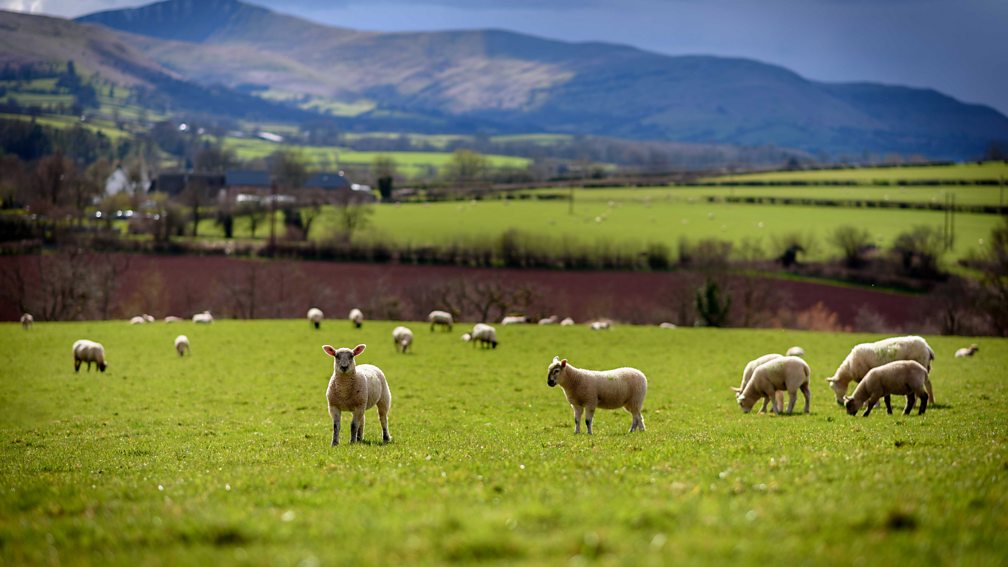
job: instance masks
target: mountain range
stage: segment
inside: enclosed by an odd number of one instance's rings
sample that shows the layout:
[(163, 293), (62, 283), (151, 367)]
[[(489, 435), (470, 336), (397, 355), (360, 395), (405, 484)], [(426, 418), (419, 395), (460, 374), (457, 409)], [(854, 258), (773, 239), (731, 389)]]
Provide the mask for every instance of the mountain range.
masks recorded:
[(220, 108), (231, 96), (256, 113), (300, 122), (323, 113), (349, 128), (420, 132), (489, 133), (545, 132), (695, 143), (787, 147), (826, 157), (872, 153), (918, 154), (941, 159), (977, 158), (992, 141), (1008, 140), (1008, 118), (988, 106), (964, 103), (934, 90), (867, 83), (826, 83), (808, 80), (782, 67), (742, 58), (664, 55), (615, 44), (562, 42), (500, 30), (393, 33), (366, 32), (319, 24), (235, 0), (169, 0), (137, 8), (96, 13), (73, 20), (0, 13), (0, 61), (69, 59), (126, 84), (189, 86), (185, 106), (198, 106), (201, 95), (216, 97)]

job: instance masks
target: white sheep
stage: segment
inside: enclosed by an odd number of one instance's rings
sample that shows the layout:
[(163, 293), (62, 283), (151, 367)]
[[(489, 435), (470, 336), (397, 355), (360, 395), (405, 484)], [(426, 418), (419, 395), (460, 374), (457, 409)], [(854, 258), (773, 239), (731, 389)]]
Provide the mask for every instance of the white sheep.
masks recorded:
[(663, 322), (659, 324), (659, 327), (663, 329), (676, 329), (677, 325), (674, 324), (669, 322)]
[(152, 323), (156, 321), (156, 319), (152, 316), (148, 314), (143, 314), (142, 316), (146, 323)]
[(340, 419), (342, 410), (352, 412), (350, 443), (363, 440), (365, 421), (365, 410), (377, 405), (378, 414), (383, 431), (383, 442), (392, 441), (388, 429), (388, 415), (391, 403), (391, 393), (384, 373), (376, 366), (369, 364), (356, 365), (355, 358), (365, 350), (366, 345), (360, 344), (353, 349), (345, 348), (336, 349), (329, 345), (324, 345), (323, 350), (334, 359), (334, 369), (326, 391), (329, 412), (333, 423), (332, 446), (339, 444)]
[(637, 429), (644, 431), (645, 427), (641, 413), (647, 389), (647, 381), (645, 375), (638, 369), (627, 367), (604, 371), (595, 371), (575, 368), (565, 360), (555, 356), (548, 368), (547, 385), (553, 387), (560, 384), (574, 412), (575, 434), (580, 433), (580, 420), (584, 410), (587, 434), (592, 434), (592, 423), (596, 408), (610, 409), (625, 408), (632, 416), (631, 432)]
[(890, 395), (905, 395), (907, 399), (903, 414), (908, 415), (914, 407), (917, 396), (921, 400), (919, 415), (924, 415), (930, 397), (926, 389), (926, 384), (929, 371), (915, 360), (901, 360), (882, 365), (869, 370), (859, 383), (850, 397), (845, 396), (844, 400), (847, 413), (854, 416), (861, 407), (867, 407), (864, 416), (868, 416), (880, 398), (884, 399), (888, 414), (892, 414)]
[(789, 348), (786, 352), (786, 356), (792, 356), (803, 357), (805, 356), (805, 352), (803, 348), (799, 346), (794, 346)]
[(146, 324), (147, 320), (142, 316), (134, 316), (129, 320), (129, 324), (133, 325), (142, 324)]
[(34, 321), (34, 319), (32, 315), (28, 313), (24, 313), (20, 318), (21, 325), (24, 330), (28, 330), (32, 328)]
[(82, 339), (75, 342), (72, 348), (75, 372), (78, 372), (80, 367), (83, 362), (87, 362), (89, 372), (91, 367), (92, 362), (96, 364), (99, 371), (104, 372), (108, 365), (106, 360), (104, 347), (99, 343), (88, 340)]
[(606, 330), (610, 329), (611, 325), (610, 321), (595, 321), (590, 324), (590, 328), (593, 330)]
[(316, 330), (318, 330), (323, 319), (324, 315), (322, 311), (315, 307), (311, 307), (307, 312), (307, 317), (311, 325), (313, 325)]
[(213, 323), (214, 319), (212, 315), (209, 311), (204, 311), (204, 312), (193, 315), (192, 319), (193, 323), (202, 324), (209, 324)]
[[(903, 336), (884, 339), (876, 342), (859, 344), (854, 347), (832, 376), (826, 379), (834, 393), (838, 404), (843, 405), (850, 381), (859, 382), (870, 369), (898, 360), (914, 360), (926, 368), (930, 372), (931, 362), (935, 357), (934, 352), (923, 338), (916, 336)], [(930, 377), (925, 384), (931, 403), (935, 403)]]
[(447, 331), (451, 332), (453, 325), (453, 318), (451, 313), (441, 310), (434, 310), (429, 313), (428, 318), (432, 332), (436, 326), (444, 327)]
[(956, 351), (954, 357), (957, 358), (972, 357), (979, 349), (978, 345), (974, 343), (967, 347), (961, 348)]
[(552, 315), (551, 317), (539, 319), (538, 324), (540, 325), (550, 325), (558, 323), (558, 315)]
[(561, 326), (571, 326), (575, 325), (575, 320), (570, 317), (565, 317), (560, 323)]
[(405, 353), (412, 343), (413, 341), (413, 332), (408, 328), (404, 326), (396, 326), (392, 332), (393, 341), (397, 352)]
[(357, 308), (354, 308), (349, 311), (348, 317), (349, 321), (357, 328), (361, 328), (364, 318), (364, 316), (361, 310)]
[(165, 323), (175, 323), (183, 321), (183, 319), (179, 317), (175, 316), (167, 316), (163, 319)]
[(756, 366), (748, 383), (743, 391), (737, 394), (738, 403), (745, 413), (749, 413), (757, 400), (761, 398), (772, 400), (774, 413), (781, 414), (781, 409), (776, 398), (776, 391), (785, 390), (789, 393), (789, 405), (786, 413), (792, 413), (797, 397), (797, 391), (800, 389), (805, 399), (804, 413), (810, 413), (810, 393), (809, 386), (810, 370), (808, 365), (801, 357), (787, 356), (773, 359)]
[(495, 349), (498, 344), (495, 327), (482, 323), (476, 323), (473, 328), (472, 331), (463, 335), (463, 341), (472, 341), (473, 345), (479, 344), (484, 347), (489, 347)]
[(506, 316), (502, 319), (501, 324), (504, 325), (525, 324), (529, 322), (529, 319), (525, 316)]
[(174, 342), (174, 346), (180, 357), (189, 352), (191, 353), (190, 348), (190, 344), (188, 339), (186, 335), (180, 335), (175, 338)]
[[(751, 379), (753, 373), (756, 368), (766, 362), (783, 357), (779, 354), (774, 353), (764, 355), (748, 362), (743, 371), (740, 386), (730, 388), (735, 392), (736, 396), (743, 391)], [(778, 391), (775, 396), (778, 408), (783, 405), (783, 391)], [(760, 413), (765, 412), (769, 399), (765, 399)]]

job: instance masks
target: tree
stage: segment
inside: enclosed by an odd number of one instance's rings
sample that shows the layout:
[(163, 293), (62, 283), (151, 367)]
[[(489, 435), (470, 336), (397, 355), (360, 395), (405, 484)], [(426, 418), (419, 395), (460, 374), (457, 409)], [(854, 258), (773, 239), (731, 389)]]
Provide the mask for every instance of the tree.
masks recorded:
[(341, 196), (337, 202), (339, 229), (344, 240), (348, 243), (352, 241), (354, 233), (366, 227), (373, 212), (373, 205), (354, 195)]
[(1002, 217), (1003, 222), (992, 230), (989, 246), (981, 259), (982, 281), (986, 290), (984, 301), (986, 308), (987, 316), (994, 331), (1001, 336), (1008, 336), (1008, 217)]
[(858, 268), (864, 265), (865, 261), (864, 254), (872, 248), (871, 235), (868, 230), (849, 225), (839, 226), (830, 235), (828, 240), (842, 252), (845, 265), (850, 268)]
[(394, 159), (385, 155), (377, 155), (373, 161), (372, 166), (372, 172), (374, 179), (374, 184), (378, 189), (383, 201), (387, 201), (391, 198), (395, 177), (397, 173), (397, 165)]
[(190, 219), (192, 223), (192, 237), (198, 237), (198, 226), (200, 219), (200, 208), (206, 204), (210, 200), (209, 191), (205, 179), (201, 177), (191, 177), (187, 179), (186, 187), (180, 195), (180, 200), (188, 206), (190, 210)]
[(900, 258), (903, 269), (907, 274), (922, 277), (933, 277), (939, 274), (939, 262), (944, 253), (944, 239), (941, 231), (936, 228), (925, 225), (917, 225), (910, 230), (899, 234), (894, 241), (892, 249)]
[(248, 216), (250, 228), (252, 238), (255, 238), (257, 229), (266, 218), (266, 209), (259, 200), (249, 200), (238, 205), (236, 213), (239, 216)]
[(218, 146), (210, 146), (204, 148), (197, 153), (194, 160), (194, 170), (200, 172), (215, 173), (220, 174), (224, 173), (235, 165), (238, 161), (234, 151)]
[(702, 326), (717, 327), (723, 326), (727, 321), (732, 301), (730, 294), (725, 292), (723, 297), (719, 286), (713, 279), (708, 279), (704, 287), (697, 290), (696, 295), (696, 310), (699, 317), (698, 321)]
[(272, 154), (268, 160), (270, 164), (270, 173), (280, 189), (291, 191), (299, 189), (304, 185), (308, 178), (308, 171), (304, 157), (299, 151), (285, 150)]
[(451, 181), (459, 185), (475, 183), (482, 181), (486, 175), (488, 167), (487, 159), (483, 155), (473, 151), (465, 149), (459, 149), (453, 153), (446, 169), (445, 177)]

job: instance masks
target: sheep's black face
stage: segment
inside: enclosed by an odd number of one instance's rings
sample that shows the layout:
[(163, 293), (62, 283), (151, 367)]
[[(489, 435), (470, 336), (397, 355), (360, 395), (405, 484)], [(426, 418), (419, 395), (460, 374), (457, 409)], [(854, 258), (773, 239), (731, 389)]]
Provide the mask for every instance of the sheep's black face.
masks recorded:
[(560, 371), (559, 365), (551, 367), (548, 372), (547, 385), (550, 387), (556, 387), (557, 383), (556, 379)]
[(98, 366), (99, 371), (104, 372), (106, 372), (105, 371), (107, 367), (106, 363), (102, 362), (104, 363), (99, 363)]
[(846, 398), (843, 404), (846, 410), (849, 415), (855, 415), (858, 411), (860, 409), (860, 405), (852, 398)]
[(341, 349), (335, 353), (335, 366), (340, 372), (345, 374), (351, 372), (354, 367), (354, 356), (352, 351), (348, 349)]

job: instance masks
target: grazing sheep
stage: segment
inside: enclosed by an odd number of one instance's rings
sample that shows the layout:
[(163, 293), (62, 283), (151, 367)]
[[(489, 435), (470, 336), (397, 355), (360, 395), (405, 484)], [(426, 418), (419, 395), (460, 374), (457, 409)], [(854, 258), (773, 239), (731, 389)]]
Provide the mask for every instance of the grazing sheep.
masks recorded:
[(789, 405), (786, 413), (792, 413), (797, 397), (796, 393), (800, 389), (805, 398), (805, 404), (804, 413), (810, 413), (810, 392), (809, 387), (810, 369), (806, 362), (798, 357), (788, 356), (773, 359), (756, 366), (748, 383), (743, 391), (737, 394), (737, 401), (745, 413), (749, 413), (757, 400), (761, 398), (770, 399), (773, 403), (773, 411), (778, 414), (782, 412), (775, 395), (778, 390), (786, 390), (789, 395)]
[(665, 329), (676, 329), (677, 325), (674, 324), (669, 322), (663, 322), (659, 324), (659, 327)]
[(805, 356), (805, 352), (803, 348), (799, 346), (794, 346), (789, 348), (786, 352), (786, 356), (792, 356), (803, 357)]
[(525, 316), (506, 316), (502, 319), (501, 324), (504, 325), (525, 324), (529, 322), (529, 319)]
[(129, 324), (133, 325), (142, 324), (146, 324), (147, 320), (142, 316), (134, 316), (129, 320)]
[(314, 327), (317, 331), (319, 328), (324, 316), (323, 312), (319, 308), (311, 307), (307, 313), (307, 317), (309, 321)]
[(196, 314), (192, 317), (193, 323), (202, 324), (209, 324), (213, 323), (214, 319), (209, 311), (204, 311), (204, 312)]
[(20, 318), (21, 324), (24, 330), (28, 330), (32, 328), (34, 321), (34, 319), (32, 315), (28, 313), (24, 313)]
[(353, 325), (357, 328), (361, 328), (364, 318), (364, 316), (360, 309), (356, 308), (352, 308), (348, 315), (348, 318)]
[(888, 414), (892, 414), (890, 395), (906, 395), (907, 401), (903, 414), (909, 415), (915, 404), (917, 396), (921, 400), (919, 415), (924, 415), (930, 397), (926, 389), (928, 370), (916, 361), (908, 360), (901, 360), (882, 365), (869, 370), (859, 383), (850, 397), (844, 396), (847, 413), (854, 416), (861, 407), (868, 407), (862, 416), (867, 417), (880, 398), (884, 399)]
[(93, 341), (81, 339), (75, 342), (72, 348), (75, 372), (78, 372), (80, 367), (83, 362), (87, 362), (89, 372), (93, 361), (96, 364), (99, 371), (104, 372), (107, 367), (104, 347), (99, 343)]
[(478, 343), (483, 347), (489, 347), (495, 349), (498, 343), (496, 336), (496, 331), (494, 327), (483, 323), (476, 323), (471, 332), (463, 335), (463, 341), (472, 341), (474, 346)]
[[(856, 345), (841, 364), (833, 376), (826, 379), (833, 390), (838, 404), (844, 405), (843, 399), (847, 392), (850, 381), (859, 382), (870, 369), (898, 360), (914, 360), (926, 368), (930, 372), (931, 362), (935, 357), (934, 352), (923, 338), (917, 336), (892, 337), (872, 343), (864, 343)], [(925, 383), (931, 404), (935, 402), (929, 376)]]
[[(744, 391), (746, 386), (749, 382), (755, 369), (764, 363), (778, 358), (782, 358), (782, 355), (773, 353), (764, 355), (756, 359), (749, 361), (744, 368), (740, 385), (738, 388), (732, 387), (731, 389), (735, 392), (736, 396), (740, 393)], [(776, 398), (778, 407), (783, 406), (783, 390), (776, 392)], [(760, 413), (765, 412), (769, 399), (765, 399)]]
[(183, 319), (179, 317), (175, 316), (167, 316), (163, 319), (165, 323), (175, 323), (183, 321)]
[(610, 321), (595, 321), (590, 324), (590, 328), (593, 330), (606, 330), (610, 329), (611, 325)]
[(538, 321), (538, 325), (550, 325), (558, 323), (558, 315), (553, 315), (548, 318), (543, 318)]
[(451, 332), (453, 325), (453, 318), (450, 312), (439, 310), (434, 310), (429, 313), (428, 318), (430, 322), (430, 328), (432, 332), (436, 326), (444, 327), (447, 331)]
[(955, 353), (955, 358), (972, 357), (979, 349), (978, 345), (974, 343), (967, 347), (958, 349)]
[(589, 435), (593, 433), (592, 426), (593, 418), (596, 408), (610, 409), (625, 408), (632, 416), (631, 432), (637, 429), (645, 430), (644, 422), (641, 412), (647, 389), (647, 381), (645, 375), (638, 369), (627, 367), (604, 371), (595, 371), (576, 368), (569, 364), (567, 360), (555, 356), (548, 368), (547, 385), (553, 387), (560, 384), (574, 412), (575, 434), (580, 433), (580, 421), (583, 410), (585, 414), (585, 424)]
[(188, 339), (186, 335), (180, 335), (175, 338), (174, 342), (174, 346), (180, 357), (190, 351), (190, 344)]
[(404, 326), (396, 326), (392, 332), (392, 335), (395, 347), (398, 352), (406, 353), (407, 350), (413, 342), (413, 332), (408, 328)]
[(575, 321), (570, 317), (565, 317), (560, 323), (561, 326), (571, 326), (575, 325)]
[(324, 345), (323, 350), (334, 359), (334, 369), (326, 390), (329, 412), (333, 422), (332, 446), (339, 444), (340, 419), (342, 410), (352, 412), (350, 443), (363, 440), (365, 421), (365, 410), (377, 405), (378, 414), (383, 431), (383, 442), (392, 441), (388, 429), (388, 414), (391, 402), (391, 393), (384, 373), (376, 366), (369, 364), (356, 365), (355, 358), (365, 350), (366, 345), (360, 344), (353, 349), (345, 348), (336, 349), (329, 345)]
[(152, 323), (156, 321), (156, 319), (152, 316), (148, 314), (143, 314), (142, 316), (144, 320), (148, 323)]

